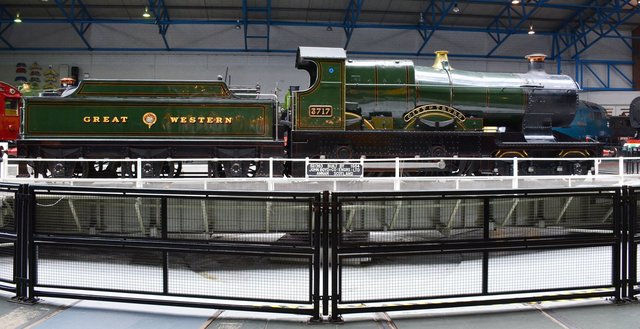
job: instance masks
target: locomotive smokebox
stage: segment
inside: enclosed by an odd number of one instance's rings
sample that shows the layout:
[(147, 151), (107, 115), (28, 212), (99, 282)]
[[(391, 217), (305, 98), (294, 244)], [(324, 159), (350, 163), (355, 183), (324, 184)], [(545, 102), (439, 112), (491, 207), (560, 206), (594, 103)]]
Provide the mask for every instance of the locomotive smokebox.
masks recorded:
[(545, 71), (544, 67), (546, 55), (541, 53), (537, 53), (535, 54), (531, 54), (524, 57), (529, 61), (528, 69), (529, 67), (529, 72), (540, 72), (545, 73)]

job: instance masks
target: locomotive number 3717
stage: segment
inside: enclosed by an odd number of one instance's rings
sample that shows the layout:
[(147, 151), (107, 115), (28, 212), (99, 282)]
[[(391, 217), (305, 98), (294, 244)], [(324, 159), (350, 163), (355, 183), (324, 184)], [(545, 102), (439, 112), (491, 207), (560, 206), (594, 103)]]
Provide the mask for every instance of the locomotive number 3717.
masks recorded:
[(310, 105), (309, 108), (309, 117), (332, 117), (333, 115), (333, 107), (330, 105)]

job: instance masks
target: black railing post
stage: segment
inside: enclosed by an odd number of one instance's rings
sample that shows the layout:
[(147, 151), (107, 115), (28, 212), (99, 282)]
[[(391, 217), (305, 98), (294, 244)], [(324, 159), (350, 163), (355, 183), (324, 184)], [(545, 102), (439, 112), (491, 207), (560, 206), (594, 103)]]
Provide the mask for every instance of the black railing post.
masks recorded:
[[(490, 239), (490, 229), (491, 223), (490, 214), (490, 202), (489, 197), (483, 197), (483, 238), (485, 243), (488, 243)], [(484, 250), (482, 254), (482, 294), (488, 294), (489, 276), (489, 255), (488, 251)]]
[(636, 241), (635, 236), (637, 228), (636, 215), (637, 217), (637, 195), (635, 189), (632, 187), (627, 186), (626, 189), (627, 193), (626, 204), (627, 213), (626, 215), (628, 232), (628, 239), (627, 246), (629, 251), (628, 260), (628, 267), (627, 292), (626, 298), (635, 299), (635, 285), (638, 281), (637, 272), (637, 245), (638, 241)]
[(329, 256), (330, 242), (329, 238), (330, 236), (330, 228), (329, 224), (331, 208), (329, 207), (330, 199), (329, 191), (323, 191), (323, 202), (322, 227), (322, 245), (323, 271), (323, 303), (322, 307), (324, 316), (329, 316), (329, 301), (330, 297), (329, 292), (329, 283), (330, 285), (329, 276), (330, 264), (331, 264)]
[(33, 188), (27, 185), (24, 185), (25, 195), (24, 194), (25, 208), (25, 231), (27, 239), (28, 271), (27, 277), (28, 287), (27, 301), (32, 302), (38, 301), (35, 295), (35, 286), (37, 282), (38, 275), (37, 268), (37, 251), (35, 245), (34, 237), (35, 233), (36, 221), (35, 211), (36, 207), (36, 194)]
[(626, 229), (625, 222), (626, 212), (624, 208), (625, 201), (624, 196), (626, 195), (624, 187), (623, 187), (615, 192), (612, 206), (614, 210), (613, 215), (613, 221), (615, 236), (615, 244), (613, 248), (613, 257), (612, 276), (615, 289), (615, 294), (616, 302), (620, 301), (623, 298), (622, 293), (626, 280), (626, 264), (627, 262), (625, 258), (626, 254), (625, 234), (624, 230)]
[[(320, 316), (320, 301), (325, 302), (326, 296), (321, 290), (320, 285), (322, 279), (323, 287), (327, 283), (321, 278), (321, 271), (324, 279), (324, 268), (327, 267), (327, 259), (321, 251), (325, 246), (323, 242), (325, 233), (322, 229), (327, 215), (326, 212), (326, 195), (327, 191), (324, 191), (314, 199), (313, 212), (313, 232), (312, 236), (313, 242), (313, 293), (313, 316), (311, 320), (313, 322), (319, 322), (323, 319)], [(323, 313), (326, 312), (323, 308)]]
[(339, 283), (339, 277), (340, 263), (338, 255), (338, 250), (340, 245), (341, 223), (341, 205), (338, 200), (339, 200), (337, 195), (333, 194), (331, 200), (331, 221), (330, 225), (331, 229), (330, 245), (331, 251), (331, 300), (332, 304), (331, 309), (331, 321), (336, 322), (341, 322), (342, 318), (338, 309), (338, 304), (340, 300)]
[[(160, 211), (161, 223), (161, 237), (163, 241), (166, 241), (168, 237), (168, 214), (167, 197), (161, 197), (161, 207)], [(162, 254), (163, 256), (163, 293), (168, 295), (169, 289), (169, 262), (168, 251), (164, 250)]]
[(29, 259), (28, 255), (29, 235), (26, 229), (29, 220), (28, 215), (28, 185), (20, 185), (14, 196), (15, 200), (14, 216), (16, 225), (16, 237), (14, 255), (14, 281), (16, 285), (16, 294), (15, 299), (21, 301), (27, 299), (28, 277), (28, 265)]

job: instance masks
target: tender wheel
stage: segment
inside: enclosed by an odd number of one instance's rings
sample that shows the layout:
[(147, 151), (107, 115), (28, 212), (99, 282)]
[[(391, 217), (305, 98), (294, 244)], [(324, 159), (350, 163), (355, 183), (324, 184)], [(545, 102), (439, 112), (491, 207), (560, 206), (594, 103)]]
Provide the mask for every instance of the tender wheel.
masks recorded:
[(62, 178), (69, 178), (73, 177), (75, 171), (75, 167), (76, 163), (74, 162), (47, 162), (45, 171), (41, 171), (43, 177)]
[(141, 167), (138, 171), (140, 172), (142, 178), (156, 178), (160, 177), (163, 172), (163, 164), (162, 162), (154, 161), (146, 161), (148, 162), (143, 162), (141, 163)]
[(170, 177), (171, 178), (180, 176), (182, 169), (182, 162), (178, 161), (172, 161), (170, 162), (166, 162), (162, 164), (162, 173), (161, 171), (162, 176)]
[[(506, 161), (498, 161), (494, 164), (493, 175), (504, 175), (509, 176), (513, 175), (513, 163), (510, 161), (504, 160)], [(494, 155), (494, 157), (499, 158), (523, 158), (527, 157), (527, 152), (523, 150), (498, 150)], [(519, 167), (518, 174), (521, 175), (531, 174), (535, 172), (535, 168), (530, 164), (519, 160)]]
[(211, 161), (209, 162), (208, 163), (208, 167), (207, 176), (210, 177), (214, 177), (216, 178), (220, 177), (224, 177), (224, 172), (222, 166), (222, 164), (218, 162)]
[(120, 164), (121, 172), (120, 174), (122, 178), (136, 178), (137, 176), (137, 167), (135, 162), (129, 161), (125, 161)]
[(95, 162), (82, 162), (82, 177), (93, 178), (117, 178), (117, 164), (112, 162), (106, 161), (99, 161)]
[(248, 176), (248, 174), (249, 166), (247, 162), (241, 162), (237, 161), (239, 162), (224, 162), (223, 165), (223, 169), (226, 177), (241, 177)]

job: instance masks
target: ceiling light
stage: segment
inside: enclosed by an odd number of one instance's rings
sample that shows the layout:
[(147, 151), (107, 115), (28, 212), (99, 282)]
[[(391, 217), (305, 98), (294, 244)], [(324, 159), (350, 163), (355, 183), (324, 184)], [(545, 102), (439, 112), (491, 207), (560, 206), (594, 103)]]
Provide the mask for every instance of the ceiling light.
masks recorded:
[(18, 12), (15, 17), (14, 20), (15, 23), (21, 23), (22, 21), (21, 16), (20, 18), (20, 13)]
[(237, 23), (235, 27), (234, 28), (238, 30), (239, 30), (241, 29), (240, 20), (237, 20)]
[(332, 27), (331, 26), (327, 26), (326, 31), (333, 31)]
[(528, 33), (530, 35), (532, 35), (536, 33), (533, 27), (533, 25), (530, 25), (530, 27)]
[(420, 13), (419, 19), (419, 23), (422, 23), (420, 24), (424, 23), (425, 19), (424, 21), (424, 17), (423, 13)]
[(142, 17), (146, 18), (150, 18), (151, 16), (151, 15), (149, 11), (148, 7), (145, 7), (144, 11), (142, 15)]
[(513, 0), (510, 2), (514, 5), (516, 5), (520, 3), (520, 0)]
[(460, 12), (460, 8), (459, 8), (457, 3), (455, 3), (453, 9), (451, 10), (455, 13), (459, 13)]

